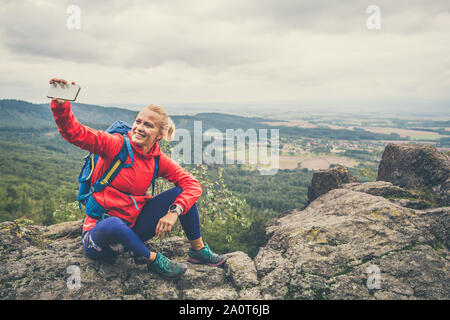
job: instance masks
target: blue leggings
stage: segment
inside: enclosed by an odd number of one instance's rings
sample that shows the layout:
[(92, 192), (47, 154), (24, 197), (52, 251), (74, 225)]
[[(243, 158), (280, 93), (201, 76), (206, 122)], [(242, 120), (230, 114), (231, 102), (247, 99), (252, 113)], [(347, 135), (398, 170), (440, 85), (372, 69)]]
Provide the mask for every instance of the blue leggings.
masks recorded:
[[(111, 248), (109, 244), (119, 243), (123, 245), (125, 249), (131, 251), (135, 257), (144, 257), (148, 259), (150, 256), (150, 250), (145, 246), (144, 242), (154, 237), (157, 224), (162, 217), (167, 214), (169, 206), (174, 202), (177, 197), (182, 191), (180, 187), (175, 187), (157, 195), (146, 203), (137, 219), (133, 228), (129, 228), (128, 224), (123, 220), (117, 217), (109, 217), (98, 222), (94, 228), (84, 233), (82, 239), (82, 244), (86, 254), (90, 258), (100, 260), (110, 261), (115, 259), (118, 253)], [(194, 240), (201, 237), (198, 209), (195, 203), (187, 213), (179, 217), (181, 224), (186, 235), (189, 240)]]

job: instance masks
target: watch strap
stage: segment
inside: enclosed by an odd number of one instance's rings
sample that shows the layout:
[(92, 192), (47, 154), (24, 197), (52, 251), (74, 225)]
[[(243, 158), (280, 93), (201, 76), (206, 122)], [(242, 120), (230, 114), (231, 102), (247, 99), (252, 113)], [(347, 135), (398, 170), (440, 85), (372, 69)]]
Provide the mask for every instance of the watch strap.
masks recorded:
[(169, 207), (169, 211), (173, 211), (177, 213), (178, 217), (179, 216), (183, 213), (183, 208), (178, 204), (173, 204)]

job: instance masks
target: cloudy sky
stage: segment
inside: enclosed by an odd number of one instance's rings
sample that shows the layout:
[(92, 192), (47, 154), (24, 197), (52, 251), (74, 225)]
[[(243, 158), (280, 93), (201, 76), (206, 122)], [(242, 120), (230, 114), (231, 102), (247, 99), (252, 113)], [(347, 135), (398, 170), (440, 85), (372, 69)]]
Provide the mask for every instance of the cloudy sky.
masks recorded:
[[(222, 109), (254, 106), (299, 110), (303, 107), (323, 108), (333, 110), (371, 110), (375, 109), (402, 110), (422, 109), (444, 111), (450, 111), (450, 1), (446, 0), (369, 0), (315, 1), (287, 0), (78, 0), (62, 1), (40, 0), (0, 0), (0, 98), (12, 98), (41, 103), (47, 101), (45, 97), (50, 77), (59, 77), (78, 82), (82, 87), (79, 102), (130, 107), (155, 103), (169, 107), (188, 105)], [(380, 9), (380, 29), (369, 29), (376, 21), (376, 12), (366, 10), (372, 4)], [(77, 29), (77, 7), (79, 11), (79, 29)]]

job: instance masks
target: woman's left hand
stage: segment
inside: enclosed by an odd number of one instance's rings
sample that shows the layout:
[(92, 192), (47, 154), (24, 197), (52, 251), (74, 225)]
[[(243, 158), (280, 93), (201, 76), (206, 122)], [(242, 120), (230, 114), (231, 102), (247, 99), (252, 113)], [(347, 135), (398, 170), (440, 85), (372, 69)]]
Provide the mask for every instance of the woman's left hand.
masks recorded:
[(169, 235), (173, 226), (176, 222), (178, 218), (178, 216), (176, 212), (168, 212), (167, 214), (160, 219), (156, 227), (156, 230), (155, 234), (158, 238), (162, 238), (163, 234)]

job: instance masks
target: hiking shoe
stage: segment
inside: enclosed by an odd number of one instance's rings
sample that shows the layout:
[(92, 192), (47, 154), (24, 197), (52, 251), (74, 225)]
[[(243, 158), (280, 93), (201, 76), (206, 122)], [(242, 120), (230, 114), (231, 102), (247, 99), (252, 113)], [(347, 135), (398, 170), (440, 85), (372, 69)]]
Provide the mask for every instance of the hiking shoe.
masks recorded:
[(155, 260), (147, 265), (148, 270), (157, 274), (163, 278), (169, 280), (174, 280), (179, 278), (187, 271), (187, 265), (173, 261), (172, 261), (163, 255), (158, 252)]
[(188, 257), (187, 261), (196, 264), (205, 264), (213, 267), (217, 267), (221, 265), (227, 260), (227, 256), (225, 255), (218, 255), (212, 252), (208, 245), (206, 243), (204, 247), (204, 248), (200, 250), (196, 251), (191, 248), (189, 249), (188, 253)]

